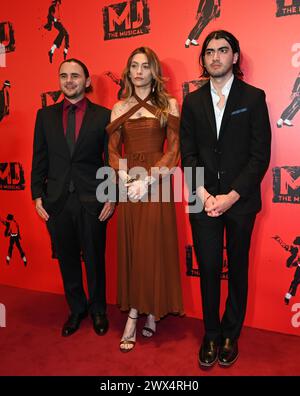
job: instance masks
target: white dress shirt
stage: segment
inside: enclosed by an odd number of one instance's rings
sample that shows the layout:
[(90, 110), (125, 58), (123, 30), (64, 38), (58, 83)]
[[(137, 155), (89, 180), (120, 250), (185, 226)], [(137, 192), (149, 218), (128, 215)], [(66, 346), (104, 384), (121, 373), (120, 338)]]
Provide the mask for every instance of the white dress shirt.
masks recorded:
[(217, 104), (221, 99), (217, 92), (217, 91), (213, 85), (212, 81), (210, 79), (210, 85), (211, 93), (213, 104), (216, 123), (217, 129), (217, 138), (219, 138), (219, 134), (223, 116), (228, 96), (234, 79), (234, 75), (233, 74), (229, 80), (228, 80), (224, 86), (221, 91), (225, 98), (225, 103), (222, 109), (219, 108)]

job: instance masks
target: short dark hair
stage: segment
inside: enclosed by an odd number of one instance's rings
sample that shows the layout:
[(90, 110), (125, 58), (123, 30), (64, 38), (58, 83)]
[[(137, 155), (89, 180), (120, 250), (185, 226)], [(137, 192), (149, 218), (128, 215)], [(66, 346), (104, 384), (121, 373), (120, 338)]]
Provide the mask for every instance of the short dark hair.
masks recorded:
[(209, 43), (213, 39), (225, 39), (229, 44), (233, 52), (234, 53), (238, 53), (238, 58), (237, 62), (233, 66), (233, 73), (236, 77), (241, 78), (243, 77), (243, 73), (240, 67), (241, 55), (240, 47), (239, 42), (235, 36), (231, 33), (227, 31), (223, 30), (217, 30), (211, 32), (205, 39), (203, 43), (199, 59), (200, 66), (202, 67), (202, 72), (201, 77), (209, 77), (209, 74), (204, 66), (205, 62), (204, 61), (205, 53)]
[[(65, 63), (77, 63), (83, 69), (86, 79), (90, 77), (89, 71), (86, 65), (81, 61), (75, 58), (70, 58), (65, 60), (60, 64), (59, 69), (60, 70), (62, 65)], [(92, 92), (93, 88), (92, 89), (92, 85), (91, 85), (85, 89), (86, 94), (87, 93)]]

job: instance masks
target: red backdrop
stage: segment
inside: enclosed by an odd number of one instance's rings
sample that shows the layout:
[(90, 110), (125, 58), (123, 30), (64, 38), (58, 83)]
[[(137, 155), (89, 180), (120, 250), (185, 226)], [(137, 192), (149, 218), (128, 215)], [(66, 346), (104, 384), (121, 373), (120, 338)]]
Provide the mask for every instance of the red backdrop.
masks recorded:
[[(272, 238), (277, 234), (288, 245), (300, 250), (300, 246), (293, 243), (299, 232), (300, 155), (300, 115), (296, 113), (292, 127), (277, 128), (276, 123), (283, 111), (291, 102), (290, 96), (299, 71), (300, 59), (299, 24), (300, 1), (250, 0), (221, 0), (220, 16), (211, 21), (200, 35), (199, 45), (210, 31), (217, 29), (227, 29), (239, 38), (243, 56), (242, 64), (246, 81), (265, 90), (271, 119), (273, 134), (271, 165), (263, 182), (263, 210), (258, 216), (252, 240), (248, 312), (245, 325), (300, 335), (300, 290), (291, 299), (289, 305), (284, 304), (284, 297), (295, 275), (296, 266), (286, 267), (286, 261), (291, 254)], [(6, 79), (10, 82), (11, 87), (7, 89), (10, 98), (9, 111), (0, 122), (1, 143), (0, 148), (0, 216), (5, 219), (8, 213), (13, 214), (20, 227), (22, 242), (29, 264), (25, 268), (16, 250), (8, 267), (5, 262), (9, 240), (4, 235), (4, 225), (0, 224), (0, 283), (31, 289), (62, 293), (62, 285), (57, 261), (52, 259), (49, 239), (45, 226), (35, 213), (30, 193), (30, 175), (33, 133), (36, 111), (42, 105), (41, 94), (58, 90), (58, 66), (63, 58), (63, 48), (56, 49), (52, 65), (49, 61), (48, 52), (57, 34), (55, 28), (50, 31), (43, 28), (46, 23), (50, 0), (31, 0), (14, 2), (3, 0), (1, 4), (0, 21), (0, 42), (6, 46), (6, 55), (0, 54), (0, 88)], [(154, 49), (161, 59), (165, 76), (169, 78), (168, 89), (182, 104), (184, 83), (198, 80), (199, 74), (198, 59), (199, 47), (184, 48), (184, 42), (195, 23), (199, 0), (102, 0), (74, 1), (62, 0), (60, 10), (61, 21), (70, 35), (69, 57), (77, 57), (87, 64), (91, 72), (94, 89), (91, 100), (110, 108), (116, 100), (119, 87), (106, 72), (119, 77), (130, 52), (138, 46), (145, 45)], [(189, 222), (182, 205), (177, 204), (177, 213), (183, 289), (186, 314), (201, 318), (199, 278), (186, 275), (186, 263), (185, 246), (192, 244)], [(107, 271), (108, 299), (110, 303), (115, 303), (116, 283), (116, 214), (109, 224), (107, 247)], [(120, 20), (130, 5), (132, 13), (124, 19), (124, 26), (131, 29), (128, 37), (126, 30), (121, 38), (105, 39), (105, 26), (116, 27), (111, 16), (119, 14)], [(10, 163), (20, 163), (24, 171), (25, 189), (12, 190), (19, 182), (13, 170), (17, 165)], [(226, 291), (226, 279), (222, 282), (223, 292), (223, 305)], [(138, 12), (144, 10), (139, 19), (135, 17), (134, 4)], [(144, 30), (144, 34), (134, 36), (139, 28)], [(106, 36), (112, 37), (113, 32), (106, 30)], [(195, 89), (194, 83), (189, 83), (189, 88)], [(53, 103), (48, 94), (47, 104)], [(105, 25), (105, 14), (110, 18)], [(118, 9), (110, 6), (121, 4)]]

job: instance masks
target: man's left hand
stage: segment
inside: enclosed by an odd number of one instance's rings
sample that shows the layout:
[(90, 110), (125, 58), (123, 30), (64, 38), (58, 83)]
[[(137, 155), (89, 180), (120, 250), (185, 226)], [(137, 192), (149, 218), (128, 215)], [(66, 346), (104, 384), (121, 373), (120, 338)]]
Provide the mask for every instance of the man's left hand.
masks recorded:
[(211, 204), (208, 200), (208, 204), (205, 208), (205, 212), (206, 211), (208, 216), (213, 217), (217, 217), (221, 215), (229, 209), (240, 197), (240, 196), (236, 191), (232, 190), (229, 194), (216, 195), (215, 198)]

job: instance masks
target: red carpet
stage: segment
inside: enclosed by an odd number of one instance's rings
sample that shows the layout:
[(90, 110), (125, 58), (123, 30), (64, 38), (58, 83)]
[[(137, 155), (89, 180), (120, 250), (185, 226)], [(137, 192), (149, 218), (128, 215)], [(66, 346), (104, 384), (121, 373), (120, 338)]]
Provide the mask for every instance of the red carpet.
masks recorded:
[(1, 356), (0, 375), (43, 376), (56, 376), (65, 375), (79, 376), (83, 375), (104, 376), (146, 376), (150, 375), (171, 376), (290, 376), (300, 375), (300, 337), (280, 334), (249, 328), (244, 328), (239, 344), (240, 356), (238, 360), (231, 368), (223, 369), (217, 366), (208, 371), (203, 371), (198, 367), (197, 356), (203, 332), (202, 321), (190, 318), (167, 317), (158, 324), (157, 334), (150, 340), (145, 340), (140, 333), (145, 318), (139, 319), (137, 344), (133, 352), (124, 355), (118, 350), (119, 340), (127, 317), (114, 306), (108, 306), (110, 329), (106, 336), (100, 337), (94, 333), (90, 318), (85, 320), (76, 334), (67, 339), (60, 336), (61, 327), (68, 315), (66, 304), (63, 296), (46, 293), (42, 293), (4, 286), (0, 286), (0, 302), (6, 306), (6, 328), (0, 328), (0, 350)]

